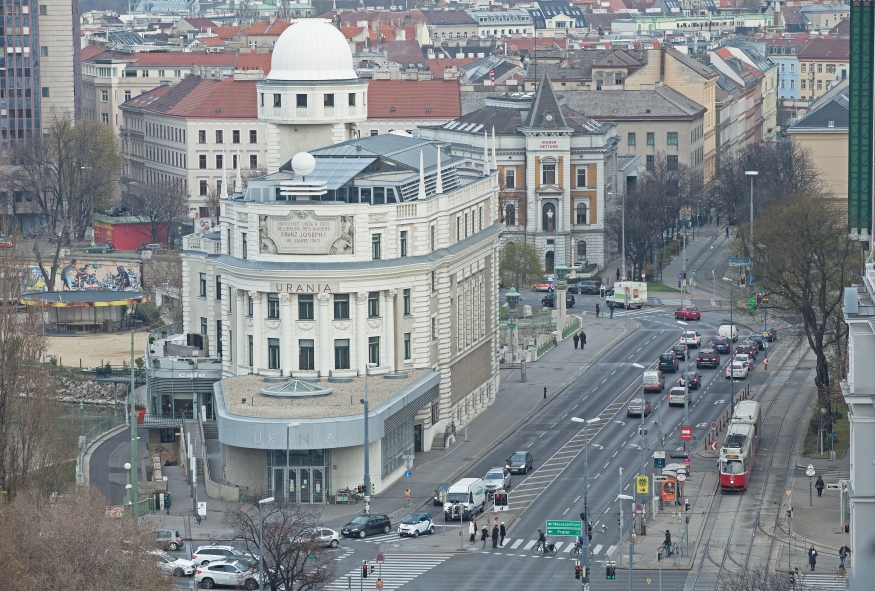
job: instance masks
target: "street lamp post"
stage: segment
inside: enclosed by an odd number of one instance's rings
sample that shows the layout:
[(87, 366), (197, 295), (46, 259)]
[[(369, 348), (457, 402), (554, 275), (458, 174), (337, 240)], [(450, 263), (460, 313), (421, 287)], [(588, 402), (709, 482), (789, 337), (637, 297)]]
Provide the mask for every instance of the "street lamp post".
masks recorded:
[[(753, 240), (753, 227), (754, 209), (753, 205), (754, 187), (754, 178), (758, 175), (758, 171), (750, 170), (744, 172), (750, 179), (750, 243), (748, 249), (749, 256), (751, 256), (752, 258), (754, 245)], [(752, 292), (753, 287), (749, 279), (748, 283), (749, 289), (749, 297)], [(751, 259), (751, 266), (749, 271), (749, 275), (753, 275), (753, 262)]]
[(274, 497), (269, 497), (258, 501), (259, 515), (259, 590), (263, 590), (263, 510), (263, 505), (275, 502), (274, 501)]
[(285, 481), (283, 489), (284, 495), (284, 506), (285, 518), (289, 519), (289, 505), (288, 507), (289, 499), (289, 485), (290, 481), (289, 474), (290, 435), (290, 429), (301, 425), (297, 422), (287, 423), (286, 430), (287, 430), (286, 443), (286, 458)]
[(124, 469), (126, 470), (127, 478), (126, 491), (126, 495), (128, 498), (129, 504), (133, 505), (132, 504), (131, 491), (132, 493), (131, 474), (131, 469), (132, 467), (130, 463), (124, 463)]
[(634, 565), (633, 555), (634, 545), (634, 500), (632, 496), (621, 494), (619, 494), (617, 498), (620, 503), (621, 513), (622, 515), (622, 500), (630, 500), (630, 531), (629, 554), (629, 591), (632, 591), (632, 584)]
[[(597, 418), (588, 420), (577, 417), (571, 417), (572, 422), (584, 424), (584, 498), (583, 527), (586, 534), (586, 543), (582, 553), (583, 557), (582, 564), (584, 568), (584, 573), (588, 573), (590, 564), (590, 547), (588, 501), (588, 448), (589, 444), (588, 435), (588, 425), (598, 420)], [(583, 584), (583, 591), (589, 591), (589, 583), (588, 581)]]
[(80, 438), (85, 436), (84, 435), (84, 402), (80, 401), (79, 405), (80, 417)]
[(729, 366), (731, 391), (730, 406), (734, 403), (734, 379), (732, 367), (732, 357), (734, 356), (733, 349), (733, 343), (732, 336), (734, 332), (733, 311), (733, 296), (734, 280), (723, 276), (723, 280), (729, 282), (730, 286), (730, 300), (729, 304), (730, 308), (730, 332), (729, 336), (730, 350), (730, 359)]
[[(642, 405), (640, 417), (641, 420), (639, 430), (641, 454), (641, 463), (639, 475), (643, 475), (646, 469), (645, 450), (646, 444), (645, 440), (644, 415), (645, 415), (644, 408), (644, 399), (642, 393)], [(642, 371), (642, 392), (643, 394), (644, 380), (644, 374), (645, 366), (637, 363), (633, 363), (632, 366)], [(645, 499), (643, 504), (646, 504), (646, 497)]]
[(369, 430), (368, 426), (369, 414), (368, 387), (369, 369), (376, 366), (376, 363), (365, 363), (365, 383), (363, 404), (364, 406), (364, 474), (363, 478), (364, 482), (364, 513), (370, 515), (370, 491), (371, 485), (369, 467)]
[(508, 306), (508, 321), (507, 326), (509, 330), (508, 339), (510, 343), (511, 355), (511, 363), (514, 363), (514, 346), (516, 338), (517, 323), (516, 320), (518, 311), (518, 307), (521, 296), (512, 286), (506, 295), (506, 299)]

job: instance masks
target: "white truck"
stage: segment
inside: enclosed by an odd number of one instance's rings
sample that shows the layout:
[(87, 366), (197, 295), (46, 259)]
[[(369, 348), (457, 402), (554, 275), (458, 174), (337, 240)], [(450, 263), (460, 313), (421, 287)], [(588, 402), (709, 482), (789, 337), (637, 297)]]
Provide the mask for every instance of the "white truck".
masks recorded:
[(630, 309), (633, 308), (641, 308), (647, 301), (647, 282), (618, 281), (614, 285), (613, 292), (606, 296), (606, 304), (610, 306)]
[(476, 512), (484, 510), (486, 499), (486, 492), (483, 479), (479, 478), (464, 478), (453, 484), (448, 490), (444, 507), (444, 512), (447, 521), (457, 520), (470, 520)]

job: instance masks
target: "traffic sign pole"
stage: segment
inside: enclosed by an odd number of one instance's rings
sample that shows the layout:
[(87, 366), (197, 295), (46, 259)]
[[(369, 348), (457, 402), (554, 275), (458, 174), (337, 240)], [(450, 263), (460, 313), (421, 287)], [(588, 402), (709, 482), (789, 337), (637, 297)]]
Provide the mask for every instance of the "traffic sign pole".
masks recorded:
[(810, 506), (813, 506), (812, 481), (812, 479), (816, 472), (813, 464), (809, 464), (806, 470), (806, 474), (809, 478), (809, 496)]

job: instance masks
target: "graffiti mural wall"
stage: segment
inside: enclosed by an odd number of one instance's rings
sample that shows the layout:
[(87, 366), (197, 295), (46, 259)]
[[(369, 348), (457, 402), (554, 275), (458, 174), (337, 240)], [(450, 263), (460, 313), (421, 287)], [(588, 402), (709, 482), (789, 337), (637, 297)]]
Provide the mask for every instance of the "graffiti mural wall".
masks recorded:
[(49, 289), (37, 265), (31, 265), (28, 270), (28, 277), (25, 287), (25, 291), (81, 291), (85, 290), (108, 291), (141, 291), (140, 264), (135, 261), (88, 261), (72, 258), (64, 261), (60, 265), (53, 289)]

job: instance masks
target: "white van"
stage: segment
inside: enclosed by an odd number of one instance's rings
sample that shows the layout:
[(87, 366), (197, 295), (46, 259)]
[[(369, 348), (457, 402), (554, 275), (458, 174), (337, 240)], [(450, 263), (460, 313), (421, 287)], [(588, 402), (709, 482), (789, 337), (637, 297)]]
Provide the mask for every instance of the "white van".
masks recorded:
[(672, 387), (668, 396), (668, 402), (669, 406), (684, 406), (684, 397), (687, 396), (687, 405), (692, 403), (691, 396), (687, 390), (685, 393), (685, 387)]
[(478, 511), (482, 511), (485, 506), (486, 494), (484, 483), (481, 478), (463, 478), (452, 485), (446, 493), (446, 500), (444, 506), (444, 511), (447, 521), (465, 519), (470, 519)]
[(737, 325), (721, 325), (718, 329), (717, 336), (719, 337), (726, 338), (731, 340), (731, 342), (736, 342), (738, 339), (738, 329)]
[(661, 371), (657, 370), (646, 370), (643, 375), (643, 392), (663, 392), (665, 385), (665, 379)]

